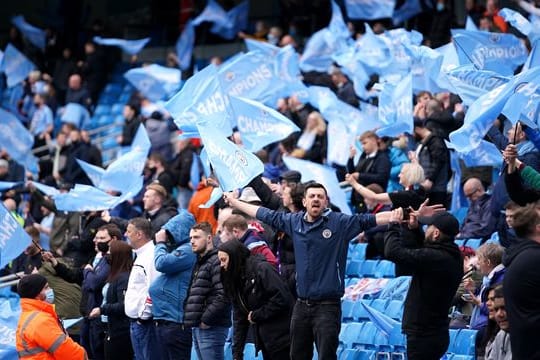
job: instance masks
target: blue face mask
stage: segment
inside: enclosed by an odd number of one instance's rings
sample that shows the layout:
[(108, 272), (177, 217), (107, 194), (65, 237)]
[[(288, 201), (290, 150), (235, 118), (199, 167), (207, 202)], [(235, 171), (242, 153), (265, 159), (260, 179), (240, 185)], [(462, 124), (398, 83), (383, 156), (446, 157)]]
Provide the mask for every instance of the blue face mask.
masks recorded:
[(54, 292), (52, 288), (49, 288), (45, 293), (45, 301), (48, 303), (53, 304), (54, 300)]

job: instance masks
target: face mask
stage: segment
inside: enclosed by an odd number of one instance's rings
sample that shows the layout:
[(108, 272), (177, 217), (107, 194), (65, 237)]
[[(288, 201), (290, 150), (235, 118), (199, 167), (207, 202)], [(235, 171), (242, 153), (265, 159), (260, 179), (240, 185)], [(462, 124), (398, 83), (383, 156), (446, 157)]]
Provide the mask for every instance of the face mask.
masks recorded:
[(268, 34), (267, 37), (268, 42), (273, 45), (277, 45), (279, 39), (275, 36), (272, 34)]
[(50, 304), (53, 304), (54, 300), (54, 292), (52, 288), (49, 288), (45, 293), (45, 301)]
[(108, 242), (98, 242), (97, 244), (97, 248), (100, 252), (105, 253), (109, 250), (109, 246)]
[(437, 3), (436, 9), (438, 10), (436, 11), (440, 11), (439, 12), (444, 10), (445, 8), (445, 7), (444, 3)]

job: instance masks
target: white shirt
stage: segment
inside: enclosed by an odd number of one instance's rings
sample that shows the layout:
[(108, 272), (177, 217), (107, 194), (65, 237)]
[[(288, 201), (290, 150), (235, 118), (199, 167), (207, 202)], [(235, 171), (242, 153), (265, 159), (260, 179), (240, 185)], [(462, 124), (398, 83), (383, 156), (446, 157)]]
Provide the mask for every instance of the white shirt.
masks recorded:
[(127, 290), (125, 296), (125, 312), (128, 317), (135, 319), (139, 318), (144, 319), (148, 319), (150, 314), (151, 302), (146, 301), (148, 297), (148, 290), (153, 280), (158, 276), (159, 272), (155, 269), (154, 260), (154, 243), (150, 241), (134, 251), (137, 256), (134, 263), (129, 277)]

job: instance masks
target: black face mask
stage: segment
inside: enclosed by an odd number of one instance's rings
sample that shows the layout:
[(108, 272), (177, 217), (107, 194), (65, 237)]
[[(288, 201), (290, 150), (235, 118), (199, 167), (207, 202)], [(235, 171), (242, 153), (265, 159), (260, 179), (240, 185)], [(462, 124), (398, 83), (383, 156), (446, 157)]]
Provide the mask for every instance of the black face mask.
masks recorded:
[(97, 244), (97, 248), (100, 252), (105, 253), (109, 250), (109, 243), (107, 242), (98, 242)]

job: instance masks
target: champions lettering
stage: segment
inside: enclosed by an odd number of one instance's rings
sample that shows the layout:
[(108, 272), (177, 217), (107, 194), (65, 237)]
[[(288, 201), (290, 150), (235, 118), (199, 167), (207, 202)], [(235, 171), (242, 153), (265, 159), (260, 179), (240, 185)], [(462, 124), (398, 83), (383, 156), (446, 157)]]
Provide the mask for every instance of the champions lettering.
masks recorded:
[(252, 89), (259, 85), (265, 81), (272, 78), (272, 72), (265, 63), (261, 65), (252, 72), (246, 76), (244, 78), (234, 82), (234, 83), (229, 89), (229, 94), (234, 96), (238, 96), (242, 95), (246, 91)]
[(476, 71), (456, 71), (449, 74), (455, 78), (462, 81), (467, 84), (474, 86), (474, 87), (486, 90), (491, 90), (499, 86), (507, 83), (506, 79), (493, 76), (486, 76), (486, 75)]
[(244, 171), (243, 166), (237, 157), (234, 157), (235, 153), (227, 153), (225, 150), (211, 142), (207, 142), (206, 146), (208, 147), (207, 153), (217, 157), (222, 164), (226, 164), (228, 170), (237, 183), (241, 183), (247, 180), (247, 176)]
[(488, 47), (484, 46), (478, 47), (472, 52), (471, 57), (474, 64), (482, 68), (484, 67), (485, 61), (487, 59), (516, 59), (526, 55), (524, 47), (520, 45), (505, 47)]
[(17, 229), (18, 224), (14, 217), (9, 213), (5, 212), (3, 216), (0, 223), (0, 248), (4, 248), (8, 242), (14, 234)]
[(259, 118), (257, 119), (251, 118), (243, 115), (239, 115), (237, 119), (237, 123), (238, 129), (242, 132), (246, 132), (255, 133), (257, 132), (262, 133), (266, 133), (279, 132), (279, 128), (278, 124), (272, 123)]
[(195, 109), (201, 114), (208, 116), (214, 114), (225, 112), (227, 108), (228, 104), (228, 99), (225, 98), (221, 92), (217, 92), (195, 105)]

